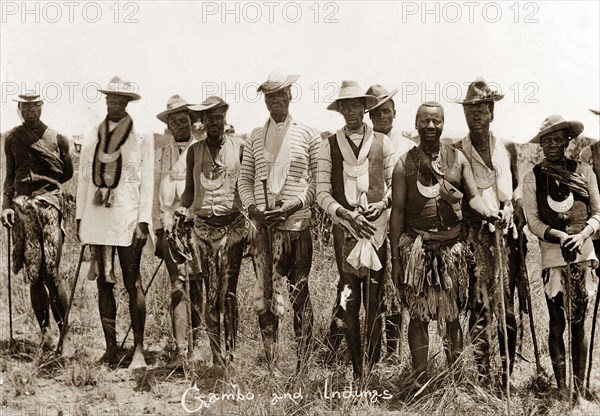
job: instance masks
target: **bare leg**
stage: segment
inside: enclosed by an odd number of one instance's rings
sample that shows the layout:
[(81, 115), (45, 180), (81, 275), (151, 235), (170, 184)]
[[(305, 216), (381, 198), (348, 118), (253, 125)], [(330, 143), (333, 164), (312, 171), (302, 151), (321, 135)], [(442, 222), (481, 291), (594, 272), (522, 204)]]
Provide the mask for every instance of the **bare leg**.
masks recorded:
[(125, 287), (129, 296), (129, 306), (134, 338), (134, 349), (132, 361), (128, 369), (137, 369), (146, 367), (144, 356), (143, 342), (146, 312), (145, 303), (145, 297), (142, 288), (140, 272), (140, 263), (142, 251), (141, 247), (137, 249), (133, 245), (126, 247), (118, 247), (119, 259), (121, 265)]

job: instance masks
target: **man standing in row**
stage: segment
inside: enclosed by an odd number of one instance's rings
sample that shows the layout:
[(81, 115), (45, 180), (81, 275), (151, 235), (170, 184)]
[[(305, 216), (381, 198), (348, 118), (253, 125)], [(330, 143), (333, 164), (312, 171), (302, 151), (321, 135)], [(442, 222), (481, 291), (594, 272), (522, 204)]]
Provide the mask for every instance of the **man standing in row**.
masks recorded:
[[(469, 130), (469, 134), (454, 146), (465, 155), (471, 166), (479, 194), (490, 211), (502, 210), (504, 220), (511, 226), (504, 235), (501, 248), (496, 246), (494, 226), (487, 224), (484, 218), (468, 206), (464, 206), (465, 220), (468, 228), (469, 240), (474, 254), (475, 262), (471, 269), (469, 289), (469, 329), (474, 347), (474, 353), (480, 380), (489, 382), (490, 370), (489, 345), (489, 325), (492, 325), (492, 312), (497, 316), (498, 338), (503, 368), (502, 383), (505, 384), (512, 370), (516, 348), (517, 327), (514, 311), (514, 295), (515, 287), (521, 273), (521, 258), (518, 241), (512, 227), (513, 210), (512, 197), (518, 183), (517, 159), (514, 144), (508, 145), (490, 131), (490, 124), (494, 118), (494, 102), (500, 100), (504, 97), (492, 90), (483, 79), (479, 78), (469, 85), (465, 100), (461, 102)], [(504, 335), (501, 325), (501, 313), (505, 313), (508, 338), (510, 369), (506, 369), (506, 357)], [(514, 210), (521, 230), (524, 224), (523, 209), (519, 206)], [(503, 263), (502, 268), (505, 288), (500, 287), (498, 264), (499, 260)], [(504, 296), (505, 311), (501, 311), (501, 301), (500, 296)]]
[(155, 170), (153, 222), (157, 241), (157, 255), (164, 260), (171, 282), (171, 308), (173, 332), (177, 349), (172, 365), (179, 368), (185, 361), (187, 348), (186, 337), (188, 330), (188, 310), (186, 303), (185, 283), (188, 279), (191, 314), (192, 336), (195, 341), (198, 336), (198, 328), (201, 322), (200, 316), (202, 308), (202, 282), (199, 269), (196, 261), (189, 261), (185, 264), (179, 263), (169, 248), (169, 242), (174, 231), (175, 221), (174, 213), (181, 205), (181, 199), (186, 185), (186, 156), (191, 146), (198, 141), (193, 135), (190, 113), (187, 102), (177, 94), (168, 99), (167, 108), (157, 115), (158, 119), (167, 125), (171, 135), (165, 135), (162, 142), (155, 141)]
[[(192, 240), (197, 251), (196, 257), (200, 260), (206, 288), (206, 304), (205, 317), (214, 366), (223, 367), (233, 360), (236, 343), (238, 322), (237, 287), (246, 236), (245, 219), (241, 212), (242, 206), (237, 187), (244, 144), (241, 138), (223, 133), (229, 105), (219, 97), (211, 96), (199, 105), (189, 106), (190, 110), (199, 112), (207, 134), (206, 139), (191, 145), (187, 154), (187, 165), (186, 184), (178, 213), (194, 220)], [(226, 355), (224, 355), (221, 346), (221, 325), (223, 325)]]
[[(292, 98), (291, 85), (300, 77), (296, 75), (285, 76), (273, 71), (257, 91), (263, 93), (270, 116), (265, 125), (253, 130), (248, 139), (248, 147), (244, 153), (239, 189), (243, 204), (247, 208), (251, 221), (249, 238), (253, 248), (253, 259), (257, 280), (255, 291), (254, 307), (258, 315), (267, 360), (270, 366), (275, 358), (279, 318), (285, 313), (287, 296), (289, 291), (294, 313), (294, 330), (298, 345), (298, 355), (297, 370), (302, 367), (312, 336), (313, 314), (309, 293), (308, 279), (312, 263), (312, 241), (309, 227), (311, 218), (310, 208), (315, 198), (317, 160), (320, 135), (318, 131), (293, 119), (289, 112), (289, 106)], [(284, 286), (284, 275), (289, 282), (289, 289)]]
[(115, 282), (114, 267), (114, 254), (118, 252), (124, 283), (129, 296), (129, 306), (134, 338), (133, 356), (129, 369), (146, 368), (143, 345), (146, 309), (140, 274), (140, 264), (143, 248), (147, 245), (149, 254), (153, 252), (153, 245), (149, 234), (152, 218), (154, 152), (152, 136), (143, 136), (136, 132), (132, 119), (126, 111), (127, 104), (142, 97), (134, 91), (135, 85), (115, 77), (110, 82), (107, 89), (98, 90), (106, 95), (107, 116), (86, 140), (82, 147), (80, 159), (80, 171), (77, 189), (77, 215), (78, 233), (81, 243), (91, 245), (94, 253), (94, 261), (99, 273), (97, 278), (99, 310), (106, 344), (106, 350), (100, 361), (109, 364), (115, 364), (119, 361), (116, 340), (116, 305), (113, 291)]
[[(566, 390), (567, 382), (566, 359), (571, 359), (574, 382), (575, 396), (585, 394), (584, 378), (587, 358), (587, 346), (585, 325), (588, 302), (596, 289), (594, 269), (598, 267), (598, 260), (590, 237), (600, 229), (600, 196), (593, 169), (589, 165), (565, 157), (565, 152), (571, 140), (583, 132), (583, 124), (577, 121), (568, 121), (555, 114), (545, 119), (538, 133), (530, 142), (541, 144), (545, 159), (524, 177), (523, 194), (529, 229), (538, 237), (541, 254), (542, 276), (549, 316), (549, 351), (559, 393), (568, 397)], [(563, 336), (565, 329), (571, 332), (570, 357), (566, 357)]]
[(3, 191), (3, 206), (1, 221), (15, 239), (13, 249), (13, 269), (16, 274), (23, 267), (27, 280), (30, 284), (30, 296), (33, 309), (41, 331), (41, 346), (49, 343), (50, 308), (60, 330), (63, 334), (62, 355), (72, 354), (72, 346), (69, 340), (68, 329), (63, 327), (63, 320), (67, 310), (68, 300), (67, 295), (59, 275), (59, 267), (64, 236), (62, 225), (63, 219), (61, 185), (73, 176), (73, 168), (68, 139), (43, 123), (40, 119), (44, 102), (37, 93), (25, 93), (18, 96), (18, 110), (23, 123), (9, 132), (5, 140), (4, 149), (6, 156), (6, 175)]
[[(362, 89), (355, 81), (343, 81), (338, 98), (327, 109), (341, 113), (345, 121), (345, 126), (323, 142), (320, 148), (317, 191), (317, 203), (332, 217), (335, 256), (340, 276), (333, 322), (342, 321), (353, 366), (354, 379), (360, 383), (380, 357), (383, 304), (381, 299), (386, 259), (388, 209), (391, 205), (392, 148), (388, 137), (383, 134), (375, 132), (363, 122), (365, 110), (377, 104), (377, 98), (363, 93)], [(362, 292), (366, 311), (365, 334), (361, 335), (359, 316)], [(329, 342), (331, 348), (336, 349), (335, 342), (339, 345), (340, 339), (333, 327)], [(362, 340), (367, 341), (367, 369), (364, 368), (363, 345)], [(369, 258), (366, 263), (361, 260)]]
[[(373, 130), (386, 135), (389, 137), (394, 157), (392, 162), (394, 166), (400, 157), (415, 146), (414, 142), (403, 136), (401, 131), (393, 126), (396, 115), (395, 103), (393, 99), (394, 95), (398, 92), (398, 89), (389, 92), (379, 84), (374, 84), (367, 90), (366, 94), (378, 97), (378, 102), (373, 108), (366, 109), (373, 124)], [(401, 357), (401, 350), (400, 352), (402, 333), (402, 310), (395, 286), (391, 278), (391, 267), (386, 267), (385, 280), (383, 291), (384, 303), (386, 308), (385, 323), (385, 332), (386, 338), (387, 354), (391, 356)]]
[(436, 319), (444, 339), (444, 346), (449, 365), (453, 364), (462, 353), (463, 339), (458, 315), (466, 307), (468, 282), (468, 263), (473, 261), (471, 252), (462, 232), (462, 202), (464, 193), (470, 208), (488, 220), (498, 218), (498, 214), (487, 208), (477, 191), (469, 163), (461, 152), (448, 145), (439, 143), (444, 123), (444, 110), (438, 102), (425, 102), (418, 108), (415, 124), (421, 143), (402, 156), (394, 169), (392, 188), (393, 192), (393, 201), (390, 225), (390, 234), (392, 258), (392, 278), (397, 283), (410, 314), (410, 322), (408, 328), (408, 340), (418, 389), (428, 380), (427, 370), (429, 346), (428, 324), (431, 319)]

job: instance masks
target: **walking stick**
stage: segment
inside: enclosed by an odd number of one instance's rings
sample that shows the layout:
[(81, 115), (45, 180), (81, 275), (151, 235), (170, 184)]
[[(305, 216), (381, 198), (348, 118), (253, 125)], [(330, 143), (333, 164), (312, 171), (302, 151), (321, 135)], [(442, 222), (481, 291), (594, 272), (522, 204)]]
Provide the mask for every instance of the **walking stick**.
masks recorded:
[[(148, 293), (149, 289), (159, 270), (164, 261), (165, 260), (161, 259), (148, 284), (146, 288), (143, 290), (144, 296)], [(132, 326), (131, 322), (121, 344), (120, 349), (123, 349), (125, 343), (131, 330)]]
[(566, 290), (563, 286), (563, 303), (565, 295), (567, 298), (567, 307), (566, 314), (567, 312), (568, 329), (568, 337), (567, 335), (568, 343), (568, 370), (569, 374), (568, 378), (569, 384), (569, 408), (572, 408), (573, 390), (573, 369), (572, 346), (572, 319), (571, 314), (572, 310), (571, 299), (571, 282), (572, 278), (571, 273), (571, 261), (569, 257), (570, 253), (567, 256), (567, 271), (566, 276), (567, 284)]
[(518, 236), (519, 242), (519, 252), (521, 259), (520, 265), (521, 269), (521, 277), (525, 280), (526, 286), (526, 300), (529, 318), (529, 321), (534, 351), (536, 366), (536, 371), (537, 375), (543, 374), (543, 369), (541, 365), (539, 349), (536, 334), (533, 315), (530, 285), (526, 264), (526, 258), (524, 253), (525, 237), (523, 230), (522, 229)]
[(590, 387), (590, 379), (593, 361), (593, 352), (596, 324), (597, 315), (599, 307), (600, 295), (600, 278), (598, 284), (596, 295), (592, 324), (590, 345), (589, 349), (587, 374), (586, 381), (586, 390), (589, 391)]
[(67, 309), (64, 316), (62, 320), (62, 326), (60, 332), (59, 339), (57, 343), (56, 352), (58, 354), (62, 353), (62, 349), (64, 338), (68, 330), (68, 319), (74, 298), (77, 283), (85, 251), (86, 246), (85, 244), (80, 247), (80, 253), (76, 269), (75, 276), (71, 285), (71, 290), (68, 304)]
[(12, 238), (12, 229), (7, 227), (8, 249), (8, 259), (7, 263), (8, 267), (8, 294), (9, 316), (9, 332), (10, 336), (9, 345), (12, 345), (14, 341), (13, 338), (13, 330), (12, 307), (12, 288), (11, 281), (12, 269), (11, 260), (12, 252), (11, 248)]
[(507, 405), (507, 412), (508, 416), (511, 414), (510, 407), (510, 357), (508, 341), (508, 336), (506, 318), (505, 289), (502, 249), (502, 230), (498, 227), (495, 228), (495, 236), (496, 250), (498, 254), (498, 267), (501, 290), (500, 296), (501, 312), (501, 323), (504, 336), (504, 342), (506, 366), (506, 383)]
[[(263, 289), (268, 296), (268, 297), (272, 298), (273, 294), (273, 265), (272, 242), (272, 236), (271, 229), (266, 225), (264, 224), (266, 236), (265, 248), (266, 252), (266, 261), (268, 269), (268, 276), (265, 276), (266, 278)], [(269, 202), (267, 184), (267, 179), (261, 179), (265, 201), (265, 212), (271, 209)], [(269, 368), (272, 369), (273, 351), (266, 351), (267, 356), (269, 363)], [(277, 339), (276, 334), (273, 334), (274, 340)], [(268, 342), (268, 348), (272, 347)]]

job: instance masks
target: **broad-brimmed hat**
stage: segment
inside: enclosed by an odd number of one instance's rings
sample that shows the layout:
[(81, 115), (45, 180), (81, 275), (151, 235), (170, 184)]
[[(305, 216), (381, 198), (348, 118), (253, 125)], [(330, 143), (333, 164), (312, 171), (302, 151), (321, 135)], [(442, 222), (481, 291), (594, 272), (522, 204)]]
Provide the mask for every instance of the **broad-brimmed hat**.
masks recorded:
[(189, 103), (179, 95), (175, 94), (168, 99), (166, 107), (167, 107), (165, 111), (160, 112), (156, 117), (164, 123), (167, 123), (167, 119), (168, 115), (179, 112), (185, 112), (189, 113), (189, 108), (188, 110)]
[(141, 99), (141, 95), (137, 94), (135, 90), (136, 85), (130, 82), (124, 82), (120, 77), (116, 76), (111, 79), (106, 89), (98, 89), (99, 92), (106, 94), (118, 95), (128, 97), (132, 101), (136, 101)]
[(224, 101), (224, 100), (217, 96), (210, 96), (204, 100), (201, 104), (195, 105), (188, 105), (189, 110), (202, 113), (206, 111), (224, 107), (227, 111), (230, 105)]
[(276, 71), (272, 71), (268, 76), (266, 81), (264, 82), (257, 88), (257, 92), (262, 92), (265, 94), (273, 93), (283, 89), (291, 85), (299, 79), (300, 75), (284, 75)]
[(578, 121), (567, 121), (559, 115), (551, 115), (544, 120), (540, 128), (540, 130), (534, 138), (529, 141), (529, 143), (540, 143), (541, 137), (553, 132), (560, 130), (566, 130), (568, 135), (568, 141), (578, 136), (583, 132), (584, 128), (583, 124)]
[(471, 105), (488, 102), (498, 101), (504, 98), (504, 95), (499, 93), (496, 91), (491, 89), (487, 83), (483, 78), (479, 77), (469, 85), (466, 95), (465, 99), (462, 101), (458, 101), (457, 103), (465, 105)]
[(385, 88), (378, 84), (375, 84), (370, 86), (365, 94), (375, 96), (378, 100), (377, 104), (372, 107), (366, 109), (365, 112), (368, 112), (377, 108), (384, 104), (386, 102), (392, 99), (394, 95), (398, 92), (398, 87), (390, 92), (388, 92)]
[(23, 93), (19, 94), (17, 99), (13, 99), (13, 101), (20, 103), (41, 103), (43, 102), (43, 98), (41, 98), (40, 94), (34, 91), (24, 91)]
[(591, 112), (597, 115), (600, 115), (600, 110), (598, 110), (590, 109)]
[(363, 90), (357, 82), (352, 80), (342, 81), (338, 97), (332, 103), (327, 106), (327, 109), (333, 111), (339, 111), (338, 106), (339, 101), (348, 99), (361, 98), (365, 98), (365, 108), (370, 108), (374, 106), (378, 103), (377, 97), (363, 93)]

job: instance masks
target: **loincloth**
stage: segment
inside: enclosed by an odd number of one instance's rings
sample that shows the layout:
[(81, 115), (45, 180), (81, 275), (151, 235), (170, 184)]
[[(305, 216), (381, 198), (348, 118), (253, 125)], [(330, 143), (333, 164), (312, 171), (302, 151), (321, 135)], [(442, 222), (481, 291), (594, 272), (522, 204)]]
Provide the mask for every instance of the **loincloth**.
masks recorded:
[(254, 296), (253, 307), (255, 312), (260, 315), (269, 311), (281, 318), (289, 308), (289, 289), (282, 265), (289, 259), (284, 258), (291, 252), (292, 242), (301, 237), (304, 230), (298, 231), (293, 231), (274, 229), (269, 230), (255, 221), (252, 221), (250, 234), (251, 250), (257, 278), (254, 289)]
[[(596, 276), (593, 269), (597, 266), (597, 261), (591, 260), (577, 263), (572, 263), (570, 268), (571, 274), (570, 278), (571, 282), (570, 289), (568, 292), (571, 299), (571, 317), (573, 323), (577, 323), (584, 319), (587, 307), (587, 300), (594, 295), (596, 288)], [(548, 298), (554, 299), (558, 293), (563, 293), (563, 307), (566, 312), (567, 304), (567, 300), (564, 295), (567, 284), (567, 265), (542, 270), (542, 278), (544, 283), (545, 293)]]
[[(500, 316), (501, 304), (500, 296), (503, 293), (507, 305), (512, 303), (512, 296), (510, 296), (510, 285), (508, 259), (508, 248), (505, 238), (511, 238), (502, 236), (500, 249), (496, 246), (495, 233), (490, 232), (486, 224), (480, 227), (475, 223), (471, 223), (469, 229), (469, 242), (472, 248), (474, 256), (474, 265), (470, 268), (472, 275), (471, 284), (469, 288), (469, 309), (477, 308), (481, 305), (490, 305), (496, 316)], [(500, 261), (502, 272), (502, 280), (504, 284), (504, 289), (500, 290), (501, 281), (500, 274)]]
[(472, 254), (467, 243), (461, 239), (456, 239), (445, 243), (439, 241), (431, 242), (425, 241), (421, 235), (414, 239), (405, 233), (400, 240), (399, 248), (404, 271), (403, 279), (400, 292), (402, 301), (407, 305), (411, 317), (426, 322), (435, 318), (442, 327), (446, 321), (455, 321), (458, 317), (459, 313), (466, 305), (468, 286), (467, 261)]
[(23, 267), (30, 283), (36, 281), (42, 272), (57, 278), (58, 274), (61, 247), (64, 234), (62, 227), (61, 195), (56, 192), (35, 197), (20, 196), (14, 199), (15, 220), (12, 232), (13, 240), (12, 252), (13, 270), (16, 275)]
[(197, 251), (196, 256), (201, 259), (203, 275), (207, 282), (207, 308), (211, 309), (219, 305), (223, 312), (229, 284), (229, 271), (231, 259), (229, 257), (230, 250), (235, 244), (239, 244), (246, 238), (247, 232), (245, 218), (240, 214), (232, 217), (232, 221), (218, 226), (211, 224), (199, 217), (195, 217), (192, 238), (193, 245)]

